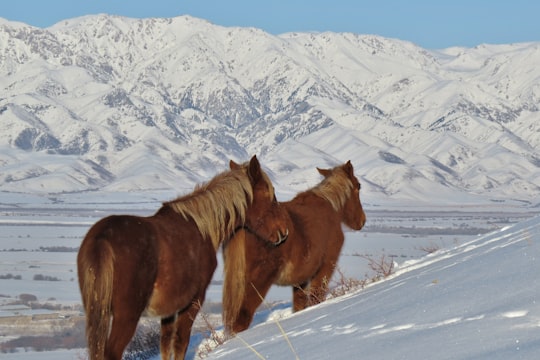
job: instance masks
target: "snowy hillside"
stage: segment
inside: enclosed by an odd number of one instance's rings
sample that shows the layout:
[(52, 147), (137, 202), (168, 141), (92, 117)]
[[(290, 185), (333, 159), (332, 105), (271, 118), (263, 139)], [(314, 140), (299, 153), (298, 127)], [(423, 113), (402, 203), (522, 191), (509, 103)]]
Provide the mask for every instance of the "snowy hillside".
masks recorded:
[(540, 67), (540, 42), (430, 51), (400, 40), (348, 33), (293, 33), (274, 36), (253, 28), (225, 28), (188, 16), (166, 19), (135, 19), (101, 15), (65, 20), (46, 30), (0, 19), (0, 190), (45, 193), (93, 190), (124, 191), (171, 188), (184, 192), (222, 170), (228, 159), (244, 160), (257, 153), (272, 172), (278, 187), (292, 191), (302, 190), (318, 181), (313, 166), (326, 166), (351, 159), (362, 178), (365, 191), (379, 199), (387, 196), (408, 199), (425, 190), (447, 200), (463, 194), (478, 194), (493, 200), (519, 200), (535, 206), (540, 192)]
[(233, 339), (217, 348), (208, 359), (357, 359), (490, 359), (536, 359), (540, 351), (540, 240), (540, 218), (534, 218), (451, 248), (441, 250), (424, 258), (403, 264), (392, 278), (345, 297), (328, 301), (318, 306), (277, 320), (291, 343), (290, 347), (273, 318), (240, 334), (239, 338)]

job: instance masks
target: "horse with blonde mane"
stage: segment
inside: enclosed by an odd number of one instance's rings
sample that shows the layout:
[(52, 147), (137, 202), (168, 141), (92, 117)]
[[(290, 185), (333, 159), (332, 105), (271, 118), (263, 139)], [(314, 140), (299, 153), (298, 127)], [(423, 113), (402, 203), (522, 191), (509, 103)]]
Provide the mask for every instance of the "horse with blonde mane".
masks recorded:
[(332, 169), (317, 169), (324, 178), (320, 184), (311, 189), (298, 194), (293, 200), (281, 203), (288, 215), (288, 223), (286, 227), (289, 231), (287, 241), (277, 246), (270, 244), (248, 229), (237, 232), (233, 237), (224, 243), (223, 321), (227, 333), (237, 333), (248, 328), (258, 307), (262, 302), (272, 284), (293, 287), (293, 311), (298, 311), (324, 300), (344, 242), (342, 223), (355, 230), (360, 230), (367, 220), (359, 198), (360, 184), (354, 173), (352, 163), (348, 162)]
[(254, 155), (248, 164), (240, 165), (230, 161), (230, 170), (217, 175), (207, 183), (196, 187), (193, 193), (165, 203), (153, 216), (145, 217), (125, 215), (115, 215), (104, 218), (91, 227), (81, 245), (77, 259), (79, 282), (86, 318), (86, 331), (90, 360), (120, 360), (127, 345), (133, 336), (140, 317), (144, 312), (161, 318), (161, 338), (160, 342), (162, 358), (169, 360), (172, 352), (176, 359), (183, 359), (188, 345), (193, 322), (205, 298), (205, 294), (217, 264), (216, 252), (221, 243), (239, 228), (246, 229), (269, 242), (278, 243), (282, 242), (287, 233), (286, 217), (275, 199), (273, 186)]

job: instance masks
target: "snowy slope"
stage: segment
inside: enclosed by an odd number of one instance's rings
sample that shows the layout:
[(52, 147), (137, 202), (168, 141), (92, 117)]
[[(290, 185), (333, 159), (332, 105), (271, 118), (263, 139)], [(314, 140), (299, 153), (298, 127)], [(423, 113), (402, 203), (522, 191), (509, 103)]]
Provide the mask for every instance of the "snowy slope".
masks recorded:
[(315, 166), (326, 166), (351, 159), (361, 171), (366, 190), (380, 197), (414, 198), (415, 193), (426, 191), (446, 199), (474, 195), (497, 200), (518, 200), (534, 206), (540, 192), (540, 125), (538, 121), (540, 98), (540, 44), (483, 45), (473, 48), (452, 48), (432, 52), (405, 41), (350, 33), (293, 33), (274, 36), (254, 28), (221, 27), (189, 16), (166, 19), (137, 19), (100, 15), (65, 20), (45, 30), (0, 19), (0, 128), (0, 191), (59, 193), (93, 190), (124, 191), (153, 189), (190, 188), (221, 170), (230, 158), (244, 160), (257, 153), (268, 165), (280, 187), (293, 192), (306, 188), (296, 174), (308, 174)]
[[(274, 320), (255, 326), (219, 347), (210, 355), (208, 359), (254, 359), (258, 358), (279, 359), (365, 359), (536, 359), (540, 351), (540, 233), (540, 218), (534, 218), (452, 248), (441, 250), (424, 258), (404, 264), (392, 278), (345, 297), (330, 300), (320, 305), (278, 320), (292, 346), (292, 350)], [(250, 345), (259, 355), (245, 344)]]

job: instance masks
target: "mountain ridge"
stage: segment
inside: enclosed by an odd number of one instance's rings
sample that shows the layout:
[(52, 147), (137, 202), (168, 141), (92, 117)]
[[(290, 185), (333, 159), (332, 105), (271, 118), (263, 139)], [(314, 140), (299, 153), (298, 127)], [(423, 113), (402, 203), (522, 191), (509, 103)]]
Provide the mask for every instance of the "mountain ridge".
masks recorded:
[[(253, 153), (265, 160), (281, 186), (300, 191), (312, 183), (300, 181), (317, 167), (351, 159), (370, 191), (381, 196), (400, 196), (421, 179), (420, 189), (429, 186), (450, 194), (468, 194), (529, 200), (540, 194), (540, 125), (538, 118), (540, 97), (540, 72), (535, 65), (540, 61), (540, 43), (481, 45), (474, 48), (453, 48), (431, 51), (402, 40), (349, 33), (290, 33), (274, 36), (254, 28), (222, 27), (194, 17), (135, 19), (106, 15), (94, 15), (62, 21), (46, 29), (0, 20), (0, 84), (4, 90), (0, 98), (0, 122), (4, 130), (0, 145), (0, 191), (72, 192), (98, 189), (135, 191), (149, 188), (188, 187), (209, 177), (223, 168), (229, 158), (245, 160)], [(300, 174), (289, 182), (286, 178), (294, 172)]]

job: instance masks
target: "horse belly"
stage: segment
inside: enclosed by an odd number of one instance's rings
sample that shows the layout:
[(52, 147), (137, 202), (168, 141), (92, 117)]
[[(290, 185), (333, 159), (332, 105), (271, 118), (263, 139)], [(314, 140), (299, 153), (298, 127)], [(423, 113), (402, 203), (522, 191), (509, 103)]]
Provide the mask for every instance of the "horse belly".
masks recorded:
[(291, 260), (286, 262), (279, 273), (279, 274), (274, 283), (277, 285), (283, 286), (296, 285), (309, 281), (318, 268), (318, 261), (316, 265), (308, 262), (301, 264)]
[(146, 310), (146, 314), (150, 316), (157, 317), (165, 317), (173, 315), (181, 308), (186, 307), (189, 303), (189, 296), (186, 295), (182, 298), (176, 298), (169, 296), (167, 291), (155, 286), (153, 292)]
[(294, 268), (292, 264), (288, 261), (283, 267), (275, 281), (275, 284), (282, 286), (290, 285), (292, 282), (292, 276)]
[[(169, 261), (162, 261), (160, 272), (167, 275), (161, 276), (155, 281), (153, 291), (146, 311), (149, 316), (163, 317), (172, 315), (192, 304), (192, 302), (202, 300), (217, 264), (210, 261), (203, 261), (203, 257), (199, 257), (200, 262), (194, 263), (185, 259), (179, 259), (175, 257)], [(201, 266), (204, 262), (205, 266)]]

